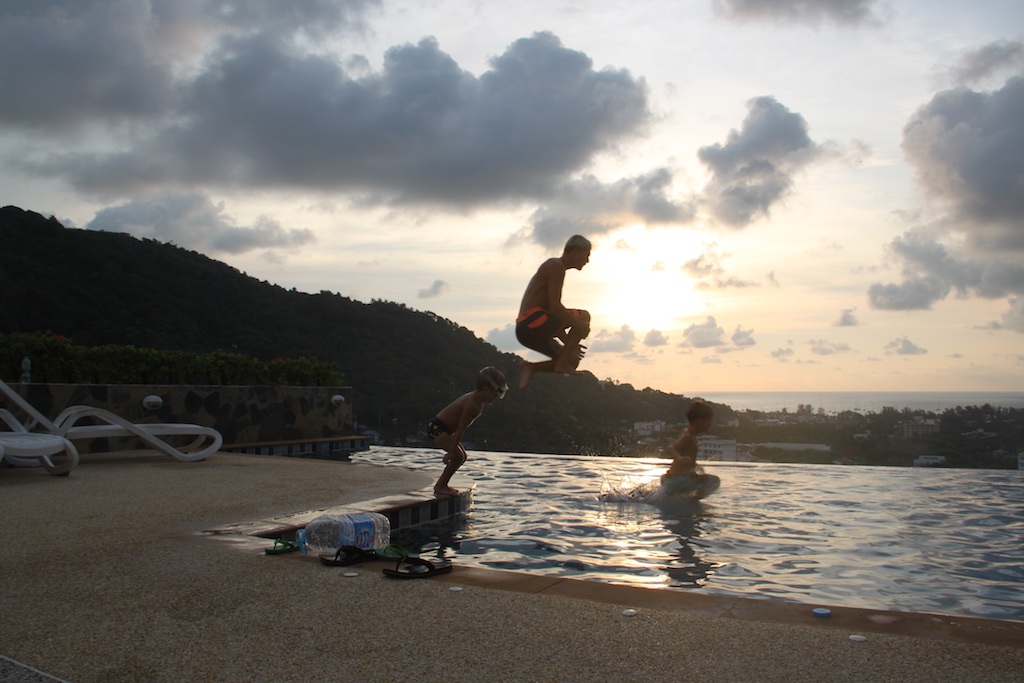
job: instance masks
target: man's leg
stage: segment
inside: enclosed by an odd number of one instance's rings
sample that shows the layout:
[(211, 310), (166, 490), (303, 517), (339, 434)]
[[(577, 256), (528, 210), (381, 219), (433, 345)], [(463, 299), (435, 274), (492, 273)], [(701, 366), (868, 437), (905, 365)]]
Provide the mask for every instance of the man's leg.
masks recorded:
[(564, 346), (555, 358), (553, 372), (560, 373), (575, 373), (584, 353), (581, 342), (589, 332), (590, 313), (584, 310), (573, 310), (581, 324), (572, 325), (568, 330)]
[(554, 372), (555, 360), (547, 360), (549, 361), (533, 362), (523, 361), (519, 363), (519, 374), (518, 389), (525, 389), (530, 383), (535, 372)]

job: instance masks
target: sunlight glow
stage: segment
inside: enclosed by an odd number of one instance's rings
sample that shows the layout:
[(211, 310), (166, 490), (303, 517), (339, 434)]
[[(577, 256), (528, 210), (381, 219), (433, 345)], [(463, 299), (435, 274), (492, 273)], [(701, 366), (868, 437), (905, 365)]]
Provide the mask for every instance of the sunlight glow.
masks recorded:
[(700, 244), (693, 244), (686, 234), (664, 231), (654, 232), (633, 228), (617, 232), (602, 244), (591, 258), (589, 279), (608, 284), (594, 292), (590, 309), (595, 318), (595, 326), (617, 329), (626, 324), (640, 336), (654, 330), (664, 331), (681, 327), (686, 320), (700, 314), (705, 307), (705, 296), (692, 290), (692, 279), (681, 268), (682, 264), (700, 251)]

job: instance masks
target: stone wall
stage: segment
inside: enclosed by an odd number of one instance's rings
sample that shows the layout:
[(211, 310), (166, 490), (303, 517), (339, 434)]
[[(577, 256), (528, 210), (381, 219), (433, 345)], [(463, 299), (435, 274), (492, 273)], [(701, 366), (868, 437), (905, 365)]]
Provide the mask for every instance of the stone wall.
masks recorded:
[[(53, 418), (69, 405), (85, 405), (106, 409), (135, 423), (156, 422), (192, 423), (215, 428), (223, 435), (225, 445), (318, 439), (354, 434), (351, 387), (219, 386), (135, 385), (10, 384), (12, 388), (44, 415)], [(126, 448), (132, 445), (110, 442), (119, 440), (96, 439), (79, 444), (81, 452), (99, 452)], [(153, 395), (161, 399), (159, 407), (147, 407), (143, 400)], [(16, 413), (14, 406), (6, 406)]]

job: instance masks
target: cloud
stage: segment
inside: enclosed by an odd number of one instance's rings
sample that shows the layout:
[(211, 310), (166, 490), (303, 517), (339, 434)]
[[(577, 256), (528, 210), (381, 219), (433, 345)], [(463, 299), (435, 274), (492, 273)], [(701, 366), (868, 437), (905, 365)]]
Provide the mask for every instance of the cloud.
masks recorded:
[[(874, 283), (867, 289), (871, 307), (887, 310), (928, 309), (954, 292), (957, 297), (997, 298), (1024, 294), (1024, 193), (1021, 182), (1024, 177), (1024, 128), (1018, 122), (1024, 119), (1024, 77), (1015, 76), (994, 92), (978, 92), (965, 88), (941, 91), (911, 116), (903, 130), (903, 151), (914, 167), (926, 200), (945, 212), (938, 220), (907, 232), (893, 240), (887, 251), (901, 266), (902, 282)], [(966, 63), (976, 65), (1000, 61), (999, 55), (1017, 54), (1012, 45), (1000, 44), (968, 55)]]
[(919, 231), (909, 231), (893, 240), (889, 247), (889, 254), (902, 264), (903, 281), (899, 283), (873, 283), (868, 290), (869, 302), (873, 308), (885, 310), (913, 310), (928, 309), (954, 291), (961, 297), (972, 295), (988, 298), (998, 298), (1014, 294), (1024, 294), (1024, 258), (1011, 252), (976, 260), (952, 255), (945, 245)]
[(418, 290), (417, 297), (423, 299), (436, 298), (451, 290), (449, 283), (439, 279), (433, 282), (430, 287)]
[(1009, 303), (1010, 307), (1008, 311), (1003, 314), (1000, 322), (993, 321), (987, 327), (988, 329), (1001, 330), (1009, 330), (1024, 333), (1024, 297), (1009, 297)]
[(720, 346), (725, 344), (724, 338), (725, 330), (719, 326), (713, 316), (708, 316), (703, 324), (692, 324), (684, 330), (683, 334), (685, 341), (679, 345), (695, 348), (707, 348)]
[(928, 353), (927, 349), (918, 346), (905, 337), (900, 337), (886, 344), (885, 349), (887, 354), (906, 355), (920, 355)]
[(607, 233), (630, 223), (642, 223), (650, 226), (687, 223), (693, 220), (696, 213), (695, 199), (678, 200), (671, 196), (672, 170), (660, 168), (645, 174), (605, 184), (590, 174), (564, 181), (554, 189), (555, 197), (536, 210), (531, 217), (527, 234), (533, 241), (548, 247), (560, 246), (573, 234), (597, 235)]
[(366, 10), (380, 3), (375, 0), (353, 0), (342, 3), (325, 0), (285, 4), (272, 0), (250, 0), (240, 9), (236, 0), (149, 2), (126, 0), (49, 0), (42, 2), (6, 3), (0, 22), (0, 88), (4, 93), (4, 106), (0, 108), (0, 122), (30, 130), (69, 131), (92, 125), (108, 126), (163, 117), (171, 108), (181, 85), (179, 73), (194, 69), (214, 41), (230, 36), (268, 32), (282, 37), (290, 34), (325, 37), (347, 28), (359, 28)]
[(684, 263), (681, 269), (692, 277), (698, 280), (694, 287), (701, 290), (754, 287), (759, 286), (756, 282), (742, 280), (732, 276), (724, 277), (725, 271), (721, 264), (721, 260), (729, 254), (721, 254), (716, 251), (717, 243), (705, 244), (705, 251), (700, 255)]
[(516, 337), (514, 324), (509, 324), (502, 328), (495, 328), (488, 331), (486, 335), (486, 341), (501, 350), (517, 350), (523, 348)]
[(850, 327), (859, 325), (859, 322), (854, 314), (855, 308), (848, 308), (841, 311), (838, 319), (831, 325), (838, 327)]
[(1024, 127), (1019, 124), (1024, 118), (1024, 76), (1010, 78), (1001, 89), (990, 92), (977, 92), (963, 88), (938, 92), (930, 102), (917, 110), (904, 127), (902, 147), (907, 158), (916, 168), (918, 181), (929, 198), (949, 210), (952, 221), (960, 225), (971, 248), (994, 253), (1010, 250), (1020, 253), (1024, 252), (1024, 193), (1021, 182), (1024, 177)]
[(100, 210), (85, 228), (110, 232), (125, 232), (141, 238), (151, 238), (199, 251), (239, 254), (259, 249), (286, 251), (293, 251), (316, 242), (315, 235), (308, 229), (283, 227), (277, 220), (261, 215), (252, 226), (236, 226), (231, 218), (225, 213), (223, 204), (215, 204), (203, 194), (162, 194), (147, 199), (134, 201)]
[(791, 188), (794, 173), (822, 154), (822, 150), (808, 135), (806, 122), (802, 116), (791, 111), (770, 96), (762, 96), (747, 101), (748, 114), (739, 130), (730, 130), (725, 145), (718, 143), (698, 149), (698, 157), (712, 173), (712, 178), (704, 189), (704, 197), (714, 218), (728, 226), (743, 227), (760, 217), (767, 216), (774, 205), (787, 195)]
[(1019, 41), (996, 41), (978, 49), (966, 52), (955, 67), (950, 69), (950, 75), (954, 83), (960, 86), (971, 86), (1003, 70), (1017, 68), (1024, 64), (1024, 44)]
[(721, 257), (715, 250), (716, 244), (712, 243), (711, 245), (706, 245), (704, 253), (684, 263), (682, 267), (683, 271), (698, 279), (715, 276), (722, 274), (724, 271), (720, 264)]
[(821, 339), (807, 341), (811, 348), (811, 353), (817, 355), (831, 355), (850, 352), (851, 350), (848, 344), (839, 342), (833, 342)]
[(652, 329), (644, 336), (643, 344), (648, 347), (657, 347), (667, 345), (669, 340), (661, 331)]
[(753, 336), (754, 329), (747, 330), (743, 330), (738, 324), (731, 338), (734, 345), (738, 347), (744, 347), (756, 345), (756, 342)]
[(781, 362), (788, 362), (789, 358), (795, 354), (794, 350), (790, 348), (779, 348), (771, 352), (771, 357), (776, 359)]
[(613, 352), (624, 353), (632, 350), (636, 342), (636, 333), (627, 325), (623, 325), (617, 332), (609, 332), (602, 329), (591, 341), (588, 350), (595, 353), (606, 352)]
[[(218, 37), (195, 68), (173, 84), (174, 98), (149, 105), (149, 122), (119, 150), (106, 152), (84, 149), (32, 158), (23, 166), (43, 175), (65, 177), (77, 190), (110, 197), (138, 193), (169, 185), (181, 188), (297, 188), (358, 194), (366, 204), (440, 204), (464, 208), (490, 201), (547, 200), (598, 153), (641, 131), (649, 117), (646, 83), (624, 70), (596, 69), (587, 54), (564, 47), (555, 34), (539, 33), (515, 41), (478, 77), (464, 70), (430, 38), (388, 49), (380, 72), (348, 74), (342, 61), (328, 53), (313, 52), (310, 41), (290, 41), (271, 30)], [(664, 198), (656, 177), (631, 182), (632, 210), (650, 221), (672, 219), (672, 203)], [(33, 107), (23, 117), (31, 120)]]
[(878, 21), (873, 12), (874, 0), (711, 0), (716, 13), (737, 21), (773, 20), (818, 25), (825, 19), (838, 24), (854, 25)]

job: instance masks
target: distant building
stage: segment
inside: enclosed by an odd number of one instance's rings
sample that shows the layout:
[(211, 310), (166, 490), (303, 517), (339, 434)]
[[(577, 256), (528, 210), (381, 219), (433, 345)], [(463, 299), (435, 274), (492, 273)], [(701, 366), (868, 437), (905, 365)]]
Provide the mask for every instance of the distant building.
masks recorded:
[(635, 422), (633, 426), (634, 433), (638, 436), (650, 436), (654, 434), (664, 432), (668, 425), (663, 421), (654, 421), (652, 422)]
[(789, 451), (804, 451), (831, 452), (831, 447), (826, 444), (792, 443), (761, 443), (757, 445), (762, 447), (779, 449)]
[(939, 420), (934, 418), (930, 419), (917, 418), (911, 422), (904, 422), (901, 426), (903, 438), (911, 438), (924, 435), (938, 433), (940, 430)]
[(749, 452), (749, 448), (737, 443), (731, 439), (723, 439), (708, 435), (699, 437), (698, 459), (709, 461), (716, 461), (749, 462), (753, 459)]
[(944, 464), (946, 460), (945, 456), (929, 455), (920, 455), (913, 462), (913, 466), (918, 467), (934, 466)]

